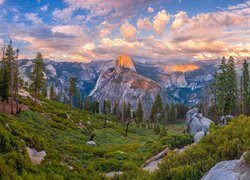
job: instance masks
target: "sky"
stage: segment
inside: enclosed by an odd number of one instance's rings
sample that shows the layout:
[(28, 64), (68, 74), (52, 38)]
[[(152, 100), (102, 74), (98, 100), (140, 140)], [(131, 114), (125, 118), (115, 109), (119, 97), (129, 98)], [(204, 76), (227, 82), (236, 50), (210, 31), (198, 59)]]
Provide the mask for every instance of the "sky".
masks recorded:
[(137, 59), (152, 61), (198, 61), (215, 59), (219, 59), (223, 56), (232, 56), (238, 59), (250, 58), (250, 0), (134, 0), (0, 0), (0, 47), (12, 40), (15, 47), (20, 49), (20, 58), (34, 58), (37, 52), (41, 52), (46, 59), (61, 61), (75, 61), (88, 62), (98, 60), (104, 60), (115, 59), (120, 54), (127, 54)]

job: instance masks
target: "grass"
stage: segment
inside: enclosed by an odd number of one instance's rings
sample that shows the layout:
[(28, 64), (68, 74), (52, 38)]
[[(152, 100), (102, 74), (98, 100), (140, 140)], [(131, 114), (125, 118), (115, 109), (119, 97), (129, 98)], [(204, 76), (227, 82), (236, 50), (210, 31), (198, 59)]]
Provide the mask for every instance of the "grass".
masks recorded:
[[(16, 174), (13, 179), (28, 177), (46, 179), (49, 177), (55, 177), (55, 179), (94, 179), (105, 178), (104, 174), (111, 171), (124, 171), (123, 178), (135, 178), (139, 176), (149, 178), (151, 176), (139, 168), (145, 160), (166, 147), (166, 144), (160, 142), (159, 135), (155, 134), (152, 129), (142, 128), (137, 128), (135, 124), (129, 127), (128, 137), (124, 137), (125, 130), (125, 126), (120, 123), (117, 123), (117, 119), (111, 116), (108, 117), (110, 123), (107, 128), (103, 128), (103, 116), (76, 109), (69, 111), (67, 107), (60, 103), (49, 101), (45, 101), (42, 105), (37, 107), (33, 106), (31, 110), (23, 111), (16, 117), (12, 117), (4, 114), (0, 114), (0, 118), (1, 126), (9, 137), (14, 138), (20, 145), (14, 150), (7, 152), (0, 153), (0, 172), (5, 168), (9, 168), (7, 157), (9, 153), (21, 152), (17, 155), (24, 158), (21, 160), (17, 160), (17, 162), (23, 164), (22, 171), (18, 173), (16, 166), (10, 168), (11, 173)], [(38, 166), (33, 166), (27, 157), (26, 146), (33, 147), (38, 150), (46, 150), (47, 154), (43, 163)], [(93, 133), (96, 135), (95, 140), (98, 146), (94, 147), (85, 144)], [(169, 134), (179, 134), (184, 125), (179, 125), (175, 128), (170, 128)], [(79, 123), (87, 127), (83, 129), (79, 127)], [(5, 124), (10, 127), (10, 131), (6, 131)], [(3, 163), (1, 170), (1, 161)]]

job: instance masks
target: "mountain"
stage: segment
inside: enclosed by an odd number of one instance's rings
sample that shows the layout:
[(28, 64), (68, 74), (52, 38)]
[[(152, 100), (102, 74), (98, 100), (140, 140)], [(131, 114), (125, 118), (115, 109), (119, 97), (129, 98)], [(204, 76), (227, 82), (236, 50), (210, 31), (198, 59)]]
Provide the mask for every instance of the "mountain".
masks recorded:
[(116, 62), (116, 66), (119, 67), (124, 67), (136, 72), (136, 70), (133, 62), (130, 56), (123, 54), (121, 54), (118, 58), (118, 60)]
[(116, 100), (121, 107), (123, 102), (131, 102), (131, 109), (135, 109), (137, 105), (139, 99), (141, 99), (143, 103), (145, 110), (149, 113), (150, 108), (152, 104), (157, 93), (161, 93), (164, 98), (162, 99), (166, 100), (164, 90), (161, 86), (151, 79), (138, 74), (136, 72), (134, 64), (130, 57), (126, 55), (121, 55), (118, 59), (115, 67), (110, 68), (102, 73), (101, 74), (98, 79), (95, 87), (89, 95), (94, 98), (101, 103), (105, 100), (111, 100), (113, 104)]
[[(172, 64), (168, 62), (155, 63), (133, 59), (133, 60), (127, 55), (122, 55), (115, 60), (110, 60), (94, 61), (89, 63), (71, 62), (57, 62), (49, 60), (45, 60), (45, 73), (47, 81), (46, 83), (47, 91), (51, 85), (53, 85), (57, 95), (61, 96), (61, 100), (63, 97), (63, 93), (67, 91), (69, 77), (76, 77), (78, 90), (81, 92), (82, 99), (86, 96), (93, 92), (97, 84), (98, 79), (103, 78), (104, 75), (111, 74), (116, 77), (120, 74), (123, 74), (127, 77), (138, 77), (133, 81), (138, 81), (138, 79), (142, 78), (144, 83), (147, 78), (146, 82), (153, 82), (163, 90), (162, 94), (166, 99), (166, 101), (175, 102), (181, 102), (189, 106), (193, 106), (199, 103), (201, 99), (206, 98), (207, 94), (206, 89), (214, 79), (213, 75), (219, 67), (219, 61), (197, 61), (190, 64)], [(33, 60), (24, 59), (19, 61), (20, 75), (28, 85), (30, 83), (29, 76), (33, 63)], [(240, 75), (241, 63), (236, 62), (236, 69)], [(131, 70), (122, 72), (122, 69)], [(114, 69), (109, 70), (110, 68)]]

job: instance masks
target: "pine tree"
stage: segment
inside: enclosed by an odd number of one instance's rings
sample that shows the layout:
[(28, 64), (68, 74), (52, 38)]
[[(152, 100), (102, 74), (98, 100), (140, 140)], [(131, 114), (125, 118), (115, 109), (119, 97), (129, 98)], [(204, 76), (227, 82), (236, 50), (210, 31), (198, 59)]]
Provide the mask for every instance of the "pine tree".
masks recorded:
[(81, 97), (81, 92), (79, 90), (77, 93), (77, 106), (80, 110), (82, 102)]
[(14, 113), (13, 108), (13, 89), (14, 85), (13, 83), (14, 79), (13, 76), (14, 78), (13, 74), (14, 76), (13, 69), (13, 64), (15, 60), (15, 53), (12, 45), (12, 41), (11, 40), (7, 48), (5, 53), (5, 57), (8, 63), (9, 71), (8, 70), (9, 76), (9, 94), (10, 98), (11, 114), (13, 114)]
[(45, 98), (46, 100), (47, 96), (47, 89), (45, 85), (42, 89), (42, 94), (43, 98)]
[(164, 137), (167, 136), (167, 132), (165, 126), (163, 126), (160, 133), (160, 137)]
[(50, 99), (53, 100), (55, 99), (55, 95), (54, 86), (52, 84), (50, 87)]
[(126, 121), (126, 128), (125, 137), (129, 136), (128, 135), (128, 130), (131, 118), (131, 106), (129, 102), (126, 107), (125, 117)]
[(139, 127), (143, 121), (143, 113), (144, 115), (141, 101), (139, 98), (138, 105), (136, 112), (136, 119), (138, 120), (136, 120), (138, 127), (139, 129)]
[(228, 90), (226, 98), (225, 113), (228, 114), (233, 114), (235, 112), (237, 105), (237, 97), (238, 93), (237, 82), (237, 74), (235, 68), (235, 63), (233, 57), (230, 57), (228, 61), (227, 70), (227, 85)]
[(250, 113), (250, 84), (249, 69), (248, 64), (246, 60), (244, 60), (242, 69), (241, 86), (241, 93), (242, 113), (246, 115), (249, 115)]
[(39, 51), (36, 56), (35, 62), (30, 75), (31, 83), (31, 88), (34, 93), (35, 103), (36, 106), (37, 104), (37, 99), (38, 95), (44, 86), (45, 81), (44, 72), (44, 68), (43, 57), (41, 53)]
[(108, 100), (104, 100), (103, 105), (103, 110), (102, 111), (105, 116), (104, 117), (104, 128), (106, 128), (107, 124), (107, 114), (108, 116), (111, 112), (111, 102)]
[(77, 91), (76, 82), (76, 78), (74, 77), (70, 77), (69, 84), (69, 110), (73, 109), (72, 108), (73, 102), (73, 96), (76, 95)]
[(1, 72), (0, 79), (1, 83), (0, 84), (0, 93), (2, 104), (2, 108), (4, 113), (5, 111), (5, 104), (8, 99), (9, 95), (9, 68), (7, 60), (6, 62), (5, 53), (5, 46), (3, 49), (2, 64), (2, 66), (0, 66), (0, 74)]
[(151, 108), (150, 117), (151, 121), (154, 125), (154, 129), (156, 128), (156, 124), (158, 120), (159, 121), (163, 119), (165, 114), (164, 111), (163, 104), (160, 94), (158, 93), (155, 98), (154, 102)]
[(16, 55), (15, 60), (13, 65), (14, 67), (13, 76), (14, 74), (14, 89), (15, 93), (16, 109), (16, 114), (18, 114), (20, 110), (19, 109), (19, 81), (20, 83), (19, 72), (18, 61), (19, 49), (16, 49)]
[(84, 104), (84, 108), (86, 111), (90, 111), (91, 107), (91, 104), (90, 97), (88, 96), (85, 101)]

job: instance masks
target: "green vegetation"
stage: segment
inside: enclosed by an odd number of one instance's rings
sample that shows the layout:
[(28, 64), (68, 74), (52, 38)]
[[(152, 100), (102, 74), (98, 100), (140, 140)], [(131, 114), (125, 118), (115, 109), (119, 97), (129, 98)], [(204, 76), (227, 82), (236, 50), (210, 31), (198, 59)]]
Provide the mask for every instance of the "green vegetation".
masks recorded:
[[(106, 128), (103, 127), (103, 115), (94, 114), (87, 111), (76, 109), (69, 110), (66, 105), (52, 101), (45, 100), (41, 106), (33, 106), (32, 110), (22, 111), (17, 117), (12, 117), (4, 114), (0, 114), (0, 142), (1, 146), (0, 153), (0, 169), (1, 179), (16, 179), (21, 178), (25, 179), (29, 178), (34, 179), (99, 179), (104, 177), (105, 173), (113, 171), (124, 171), (123, 179), (124, 177), (131, 179), (138, 177), (146, 177), (150, 179), (152, 177), (140, 168), (144, 161), (156, 154), (168, 146), (172, 148), (178, 148), (192, 143), (192, 137), (189, 135), (180, 135), (181, 128), (182, 130), (184, 125), (178, 125), (177, 131), (167, 130), (168, 136), (165, 135), (160, 139), (159, 135), (155, 134), (152, 129), (142, 128), (138, 128), (135, 123), (131, 124), (128, 130), (129, 135), (128, 138), (124, 137), (126, 128), (120, 123), (116, 123), (117, 119), (113, 116), (106, 115), (109, 121)], [(34, 166), (29, 159), (26, 150), (27, 146), (39, 150), (46, 150), (47, 154), (44, 161), (39, 166)], [(98, 145), (94, 147), (85, 144), (93, 133), (96, 135), (95, 141)], [(23, 102), (31, 104), (30, 100), (22, 101)]]
[[(159, 171), (154, 175), (154, 179), (190, 179), (194, 180), (199, 179), (213, 166), (220, 161), (225, 160), (239, 159), (243, 152), (250, 148), (250, 118), (248, 117), (241, 116), (234, 119), (227, 125), (223, 127), (213, 126), (210, 130), (210, 134), (202, 139), (199, 144), (193, 145), (186, 150), (182, 153), (177, 153), (173, 152), (167, 155), (164, 162), (161, 166)], [(245, 155), (249, 158), (249, 154)]]

